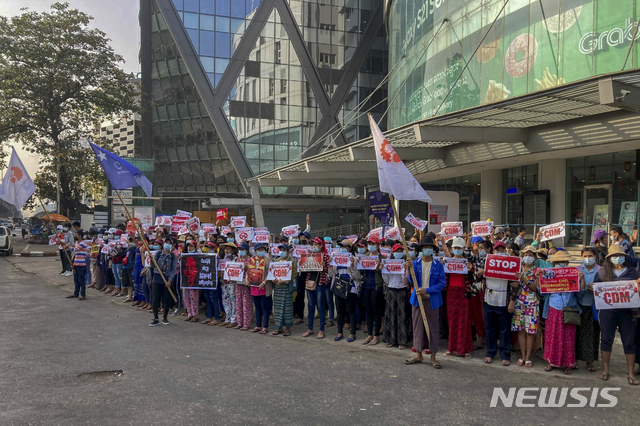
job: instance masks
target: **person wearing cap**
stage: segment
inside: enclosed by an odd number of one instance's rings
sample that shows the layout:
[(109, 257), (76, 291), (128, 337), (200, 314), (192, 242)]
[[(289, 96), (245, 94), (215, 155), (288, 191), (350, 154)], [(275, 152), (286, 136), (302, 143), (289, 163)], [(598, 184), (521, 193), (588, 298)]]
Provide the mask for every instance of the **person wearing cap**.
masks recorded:
[(257, 243), (254, 247), (255, 255), (248, 261), (248, 268), (245, 275), (245, 284), (250, 287), (250, 291), (253, 301), (256, 314), (256, 327), (251, 331), (263, 334), (268, 334), (269, 317), (272, 306), (272, 296), (273, 288), (271, 282), (266, 280), (269, 267), (270, 260), (267, 254), (267, 247), (262, 243)]
[(376, 345), (379, 343), (379, 337), (381, 333), (381, 328), (382, 316), (384, 312), (383, 301), (384, 295), (383, 290), (384, 282), (381, 271), (381, 262), (383, 258), (380, 253), (379, 248), (380, 240), (372, 236), (367, 239), (367, 256), (374, 256), (378, 258), (378, 267), (374, 270), (361, 270), (364, 288), (362, 295), (366, 312), (366, 317), (368, 337), (361, 343), (365, 345), (367, 344)]
[[(436, 244), (431, 236), (425, 236), (420, 243), (420, 257), (412, 262), (407, 259), (405, 268), (413, 267), (418, 287), (417, 293), (412, 289), (410, 300), (412, 307), (413, 333), (413, 346), (416, 351), (415, 357), (404, 362), (409, 365), (423, 362), (422, 352), (428, 347), (430, 354), (430, 364), (437, 369), (442, 368), (436, 357), (439, 347), (439, 337), (440, 333), (439, 312), (443, 303), (442, 292), (447, 284), (443, 265), (433, 257)], [(425, 315), (428, 323), (430, 340), (427, 335), (419, 304), (418, 297), (422, 298)], [(410, 285), (414, 287), (413, 276), (408, 277)]]
[[(548, 362), (545, 371), (550, 371), (556, 368), (564, 368), (564, 374), (571, 374), (572, 370), (576, 365), (575, 347), (576, 333), (576, 324), (564, 324), (564, 308), (574, 308), (580, 310), (578, 303), (578, 292), (557, 292), (547, 294), (542, 315), (546, 320), (545, 326), (543, 359)], [(555, 268), (568, 267), (569, 263), (573, 258), (563, 249), (548, 258)], [(584, 276), (580, 271), (580, 290), (585, 289)], [(539, 275), (545, 271), (539, 270)]]
[(322, 271), (316, 271), (308, 272), (306, 277), (305, 286), (308, 303), (308, 322), (307, 320), (308, 329), (302, 336), (307, 337), (315, 333), (313, 331), (316, 308), (317, 307), (319, 318), (319, 331), (316, 339), (323, 339), (325, 335), (326, 294), (325, 287), (328, 283), (328, 270), (330, 259), (323, 240), (317, 237), (312, 241), (311, 250), (314, 253), (322, 253)]
[(623, 248), (627, 256), (626, 262), (631, 265), (634, 269), (638, 263), (628, 236), (624, 233), (622, 227), (618, 226), (612, 226), (609, 233), (612, 246), (613, 245), (621, 245)]
[(587, 371), (593, 372), (597, 370), (593, 364), (598, 358), (598, 353), (600, 333), (600, 327), (597, 319), (598, 313), (595, 308), (595, 301), (593, 291), (593, 284), (596, 275), (601, 268), (596, 262), (596, 250), (592, 247), (584, 247), (581, 252), (582, 263), (578, 268), (584, 275), (585, 279), (586, 289), (578, 294), (578, 304), (581, 310), (581, 324), (577, 327), (576, 338), (576, 359), (579, 361), (585, 361)]
[[(408, 312), (408, 277), (409, 271), (405, 267), (404, 274), (396, 274), (382, 273), (383, 279), (387, 287), (385, 298), (384, 324), (382, 336), (382, 340), (387, 343), (387, 349), (397, 345), (400, 350), (405, 349), (409, 338), (409, 326), (410, 322)], [(400, 244), (396, 244), (391, 247), (392, 253), (391, 259), (400, 260), (405, 259), (404, 247)]]
[[(358, 295), (362, 287), (362, 276), (357, 269), (355, 264), (356, 258), (352, 256), (350, 266), (330, 266), (329, 275), (331, 282), (335, 283), (339, 279), (343, 281), (346, 280), (350, 281), (348, 293), (346, 298), (336, 296), (335, 301), (337, 312), (337, 323), (338, 333), (333, 341), (339, 341), (344, 337), (343, 333), (347, 315), (348, 314), (350, 322), (350, 333), (347, 342), (351, 343), (356, 340)], [(338, 241), (338, 245), (341, 255), (352, 253), (353, 243), (348, 239), (345, 238)]]
[(86, 282), (85, 275), (86, 277), (88, 251), (84, 242), (80, 241), (75, 247), (73, 258), (73, 266), (74, 284), (75, 286), (73, 294), (65, 297), (67, 298), (77, 298), (80, 300), (85, 300)]
[[(253, 303), (251, 295), (250, 287), (246, 285), (246, 281), (236, 282), (236, 312), (238, 325), (235, 328), (245, 331), (249, 329), (251, 323), (253, 312)], [(245, 275), (247, 272), (249, 263), (251, 259), (249, 255), (249, 247), (247, 243), (243, 243), (238, 249), (238, 255), (235, 262), (243, 262), (245, 266)], [(225, 243), (229, 245), (234, 243)], [(227, 247), (224, 243), (223, 246)]]
[(602, 267), (606, 261), (606, 257), (608, 253), (608, 248), (607, 243), (608, 235), (606, 231), (602, 230), (594, 230), (593, 238), (591, 242), (591, 246), (594, 250), (596, 254), (596, 264)]
[[(235, 328), (238, 326), (236, 310), (236, 282), (229, 280), (224, 280), (224, 271), (218, 271), (218, 280), (221, 284), (221, 288), (223, 307), (225, 314), (225, 321), (219, 325), (228, 328)], [(228, 262), (235, 262), (237, 258), (237, 253), (238, 247), (233, 243), (222, 243), (218, 255), (219, 259)]]
[(512, 289), (514, 288), (508, 310), (513, 313), (511, 331), (517, 333), (518, 342), (522, 356), (516, 363), (519, 366), (524, 366), (529, 368), (533, 366), (532, 362), (530, 358), (536, 343), (538, 331), (540, 308), (540, 301), (538, 295), (538, 269), (535, 265), (536, 255), (537, 249), (532, 246), (526, 246), (522, 251), (521, 271), (517, 275), (518, 281), (511, 282)]
[[(618, 329), (620, 336), (627, 365), (627, 380), (630, 385), (638, 385), (638, 381), (635, 376), (634, 367), (637, 347), (636, 336), (636, 321), (634, 317), (633, 309), (602, 309), (598, 311), (601, 333), (601, 351), (603, 370), (598, 376), (601, 380), (608, 381), (610, 374), (610, 360), (614, 339)], [(634, 286), (637, 293), (640, 282), (640, 276), (638, 272), (629, 261), (629, 256), (622, 245), (612, 245), (609, 249), (605, 264), (598, 272), (594, 280), (594, 292), (598, 292), (598, 283), (622, 281), (635, 281)]]
[(273, 313), (275, 324), (275, 330), (272, 335), (278, 335), (283, 331), (283, 336), (290, 336), (293, 323), (293, 302), (292, 295), (294, 288), (295, 279), (297, 274), (297, 263), (290, 258), (291, 247), (285, 243), (278, 246), (279, 254), (277, 261), (282, 262), (291, 261), (291, 278), (288, 280), (274, 279), (269, 281), (273, 287)]
[[(499, 350), (503, 366), (510, 366), (511, 313), (508, 312), (508, 303), (509, 281), (505, 280), (485, 277), (484, 282), (485, 291), (483, 308), (484, 312), (485, 336), (485, 344), (487, 351), (484, 360), (485, 363), (491, 363)], [(501, 241), (497, 241), (493, 247), (494, 254), (506, 256), (506, 244)], [(500, 343), (499, 348), (497, 342), (499, 338)]]
[[(471, 326), (471, 312), (470, 302), (474, 278), (473, 265), (469, 262), (465, 262), (467, 265), (467, 274), (453, 273), (446, 273), (446, 309), (448, 324), (448, 349), (443, 355), (456, 355), (470, 358), (473, 350), (473, 342)], [(465, 259), (463, 254), (466, 243), (464, 239), (460, 237), (455, 237), (451, 240), (451, 250), (446, 245), (442, 247), (446, 257), (452, 257), (455, 259)]]

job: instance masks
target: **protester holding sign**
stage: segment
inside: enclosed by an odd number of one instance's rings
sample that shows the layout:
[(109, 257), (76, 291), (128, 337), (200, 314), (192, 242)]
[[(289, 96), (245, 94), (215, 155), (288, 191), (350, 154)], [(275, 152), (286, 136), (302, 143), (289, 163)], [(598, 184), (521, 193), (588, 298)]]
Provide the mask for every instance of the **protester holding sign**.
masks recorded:
[(359, 263), (359, 268), (363, 276), (363, 281), (364, 287), (363, 294), (364, 304), (366, 311), (366, 317), (368, 336), (362, 344), (378, 345), (381, 328), (382, 316), (384, 312), (384, 308), (382, 304), (384, 299), (383, 288), (384, 282), (381, 271), (381, 263), (382, 257), (379, 251), (379, 245), (382, 241), (374, 235), (370, 235), (367, 239), (367, 256), (377, 258), (377, 266), (373, 270), (365, 269)]
[(162, 251), (158, 251), (155, 258), (156, 263), (159, 269), (154, 268), (153, 291), (153, 309), (154, 319), (150, 325), (151, 327), (159, 325), (158, 317), (159, 307), (162, 299), (164, 305), (163, 312), (163, 316), (162, 325), (169, 325), (167, 317), (171, 304), (171, 296), (169, 290), (172, 281), (176, 273), (176, 269), (178, 265), (177, 257), (173, 251), (175, 247), (173, 237), (165, 238)]
[(592, 363), (598, 359), (600, 328), (599, 323), (596, 319), (596, 314), (594, 304), (593, 283), (597, 273), (601, 268), (596, 263), (596, 251), (591, 247), (586, 247), (581, 250), (582, 264), (578, 269), (582, 272), (585, 278), (586, 290), (578, 293), (578, 304), (581, 310), (581, 324), (577, 327), (576, 342), (576, 358), (581, 361), (585, 361), (587, 370), (592, 372), (597, 370)]
[(357, 309), (359, 294), (362, 288), (362, 276), (356, 267), (356, 258), (352, 256), (353, 244), (351, 240), (345, 238), (338, 241), (339, 252), (341, 257), (345, 259), (345, 263), (336, 264), (332, 266), (329, 275), (333, 284), (332, 292), (336, 295), (335, 302), (337, 310), (337, 323), (338, 333), (334, 340), (339, 342), (343, 337), (344, 327), (348, 313), (350, 324), (350, 333), (347, 342), (352, 342), (356, 340), (357, 321), (358, 317), (357, 313)]
[[(187, 318), (183, 321), (192, 322), (197, 322), (199, 319), (198, 311), (199, 297), (199, 290), (196, 290), (188, 288), (182, 288), (184, 306), (187, 313)], [(183, 246), (182, 253), (196, 253), (196, 244), (193, 239), (189, 239)], [(219, 315), (219, 311), (215, 313)], [(209, 313), (209, 308), (206, 312)], [(217, 298), (216, 301), (217, 304)]]
[[(616, 331), (619, 330), (627, 365), (627, 380), (630, 385), (638, 385), (638, 381), (635, 377), (634, 366), (636, 354), (636, 321), (633, 314), (633, 309), (599, 309), (598, 314), (602, 333), (601, 340), (601, 351), (603, 367), (602, 373), (597, 377), (605, 381), (609, 379), (609, 367), (611, 354)], [(609, 249), (605, 264), (598, 272), (594, 280), (595, 295), (597, 288), (597, 283), (604, 283), (624, 281), (635, 281), (635, 289), (637, 293), (640, 281), (639, 272), (630, 265), (628, 255), (622, 245), (612, 245)]]
[[(545, 367), (545, 371), (550, 371), (556, 368), (564, 368), (564, 374), (571, 374), (572, 368), (576, 366), (575, 348), (576, 328), (579, 321), (579, 315), (580, 309), (578, 305), (577, 292), (557, 292), (548, 294), (545, 301), (543, 316), (546, 320), (545, 327), (544, 352), (543, 357), (549, 364)], [(564, 249), (550, 256), (548, 260), (554, 264), (554, 268), (563, 268), (567, 267), (572, 258)], [(584, 276), (580, 272), (580, 289), (584, 289)], [(538, 275), (542, 274), (544, 270), (539, 270)]]
[(512, 287), (516, 289), (509, 304), (509, 312), (513, 312), (513, 316), (511, 330), (517, 333), (518, 341), (522, 357), (517, 361), (516, 365), (531, 368), (533, 365), (530, 359), (537, 337), (540, 311), (539, 308), (540, 302), (538, 294), (538, 281), (537, 274), (538, 268), (535, 267), (536, 251), (535, 247), (531, 246), (526, 246), (523, 251), (523, 258), (521, 266), (521, 272), (517, 275), (518, 281), (511, 282)]
[[(294, 290), (297, 273), (297, 263), (291, 260), (290, 254), (291, 248), (288, 244), (282, 244), (278, 246), (279, 254), (278, 263), (283, 263), (284, 267), (281, 273), (276, 273), (270, 282), (273, 286), (273, 310), (275, 325), (275, 331), (271, 334), (279, 335), (284, 327), (283, 336), (289, 336), (293, 325), (293, 303), (292, 294)], [(277, 263), (277, 262), (271, 262), (271, 266)]]
[(272, 303), (272, 283), (266, 280), (270, 261), (264, 244), (260, 243), (254, 246), (255, 254), (249, 261), (245, 280), (247, 286), (249, 286), (256, 313), (256, 327), (251, 331), (263, 334), (267, 334)]
[[(221, 282), (222, 300), (225, 313), (225, 321), (220, 325), (229, 328), (237, 328), (236, 293), (236, 284), (233, 280), (223, 280), (224, 270), (222, 265), (218, 272), (219, 282)], [(219, 258), (218, 263), (223, 265), (227, 262), (237, 262), (237, 246), (233, 243), (222, 243), (220, 248), (223, 251), (219, 253)]]
[[(236, 309), (238, 325), (235, 327), (243, 331), (249, 330), (253, 313), (253, 305), (250, 288), (245, 281), (236, 283)], [(235, 261), (244, 263), (245, 274), (247, 270), (249, 262), (251, 258), (249, 255), (249, 247), (247, 243), (242, 243), (238, 249), (238, 255)], [(221, 245), (226, 247), (232, 244), (232, 247), (236, 247), (234, 242), (232, 241)]]
[[(408, 269), (404, 268), (404, 270), (401, 274), (389, 273), (382, 273), (382, 277), (387, 287), (385, 298), (386, 301), (384, 313), (383, 341), (387, 343), (387, 349), (397, 345), (400, 350), (404, 350), (409, 340), (409, 331), (410, 321), (408, 313)], [(395, 261), (402, 261), (405, 257), (403, 246), (399, 244), (392, 245), (392, 259)]]
[(313, 334), (314, 318), (317, 305), (320, 323), (318, 334), (316, 338), (320, 339), (324, 338), (326, 305), (325, 296), (325, 286), (327, 286), (327, 276), (330, 259), (325, 246), (324, 241), (317, 237), (312, 242), (312, 253), (322, 254), (322, 259), (320, 263), (321, 271), (313, 271), (307, 272), (305, 286), (308, 302), (308, 329), (302, 336), (307, 337)]

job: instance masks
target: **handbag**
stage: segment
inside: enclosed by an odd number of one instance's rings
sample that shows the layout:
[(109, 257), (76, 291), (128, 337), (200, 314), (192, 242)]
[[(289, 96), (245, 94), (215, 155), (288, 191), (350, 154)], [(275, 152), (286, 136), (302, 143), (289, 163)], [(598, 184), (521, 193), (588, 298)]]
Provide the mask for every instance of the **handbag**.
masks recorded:
[(349, 292), (351, 284), (351, 280), (340, 275), (335, 277), (334, 277), (332, 286), (331, 290), (334, 295), (343, 299), (347, 299)]
[(563, 324), (570, 324), (580, 326), (581, 324), (581, 320), (580, 315), (579, 308), (565, 306), (562, 311), (563, 313)]
[(315, 279), (307, 279), (305, 282), (305, 289), (308, 290), (312, 291), (316, 290), (317, 284), (317, 280), (319, 276), (319, 272), (316, 272), (316, 274)]

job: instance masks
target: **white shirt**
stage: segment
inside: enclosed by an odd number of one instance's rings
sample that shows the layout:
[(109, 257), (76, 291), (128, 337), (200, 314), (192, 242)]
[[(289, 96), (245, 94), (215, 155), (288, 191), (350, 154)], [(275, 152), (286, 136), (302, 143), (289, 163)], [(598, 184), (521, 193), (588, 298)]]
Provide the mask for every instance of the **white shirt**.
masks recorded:
[(382, 275), (383, 279), (389, 288), (393, 288), (397, 289), (406, 288), (408, 287), (408, 278), (406, 273), (401, 275), (397, 274), (393, 274), (383, 273)]
[(430, 270), (432, 265), (432, 261), (426, 261), (422, 260), (422, 288), (429, 288)]

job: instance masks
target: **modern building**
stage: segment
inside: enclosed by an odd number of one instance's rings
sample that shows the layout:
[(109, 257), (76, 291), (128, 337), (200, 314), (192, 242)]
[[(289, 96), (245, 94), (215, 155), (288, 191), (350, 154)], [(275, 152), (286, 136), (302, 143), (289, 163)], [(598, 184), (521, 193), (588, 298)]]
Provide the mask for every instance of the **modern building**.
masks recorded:
[(142, 152), (142, 144), (140, 127), (141, 117), (138, 113), (134, 113), (120, 121), (105, 121), (100, 124), (99, 132), (96, 128), (96, 136), (108, 141), (111, 145), (115, 154), (121, 157), (137, 158), (141, 156)]
[(140, 0), (142, 86), (150, 107), (142, 116), (142, 155), (155, 161), (154, 188), (161, 200), (159, 211), (198, 210), (205, 206), (252, 207), (253, 199), (281, 194), (280, 202), (266, 203), (261, 211), (269, 223), (269, 216), (279, 216), (279, 205), (286, 209), (303, 209), (310, 206), (307, 196), (326, 195), (326, 222), (335, 221), (335, 208), (339, 207), (347, 214), (362, 213), (361, 200), (355, 200), (358, 191), (347, 186), (332, 188), (309, 186), (248, 187), (247, 179), (325, 150), (364, 138), (369, 134), (366, 116), (357, 117), (355, 113), (363, 105), (379, 119), (386, 106), (386, 89), (374, 91), (382, 82), (388, 71), (382, 0), (342, 0), (327, 2), (315, 0)]
[[(385, 22), (389, 43), (389, 110), (386, 137), (425, 188), (432, 191), (453, 191), (459, 194), (459, 219), (466, 223), (491, 218), (496, 224), (526, 225), (530, 237), (539, 225), (567, 221), (566, 244), (590, 243), (594, 230), (620, 223), (631, 236), (638, 222), (640, 139), (640, 35), (638, 28), (640, 0), (542, 0), (386, 0)], [(262, 174), (250, 180), (266, 186), (314, 183), (330, 186), (344, 186), (345, 180), (375, 192), (377, 183), (372, 140), (368, 138)], [(412, 211), (417, 217), (431, 217), (433, 206), (401, 202), (400, 212)]]

